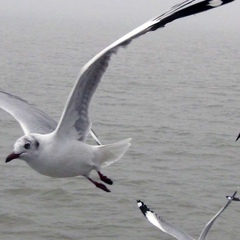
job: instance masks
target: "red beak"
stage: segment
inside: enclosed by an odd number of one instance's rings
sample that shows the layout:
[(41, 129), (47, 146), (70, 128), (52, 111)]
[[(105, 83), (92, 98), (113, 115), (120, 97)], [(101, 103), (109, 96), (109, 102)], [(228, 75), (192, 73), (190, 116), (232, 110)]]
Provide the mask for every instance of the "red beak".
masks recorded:
[(5, 162), (7, 163), (14, 159), (21, 157), (20, 156), (20, 154), (18, 154), (12, 153), (7, 156), (9, 157), (7, 157)]

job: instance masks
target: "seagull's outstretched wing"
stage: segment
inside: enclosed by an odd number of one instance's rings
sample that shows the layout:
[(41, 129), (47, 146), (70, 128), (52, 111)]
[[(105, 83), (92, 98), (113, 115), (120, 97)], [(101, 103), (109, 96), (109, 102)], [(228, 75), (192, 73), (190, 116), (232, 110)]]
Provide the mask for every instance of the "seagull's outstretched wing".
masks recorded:
[(235, 198), (235, 196), (237, 193), (237, 192), (236, 190), (232, 196), (228, 196), (227, 195), (228, 201), (225, 206), (222, 207), (211, 220), (207, 223), (202, 232), (200, 235), (200, 236), (198, 240), (206, 240), (208, 234), (210, 229), (211, 229), (212, 226), (215, 221), (221, 214), (230, 204), (234, 199), (234, 201), (238, 201), (237, 199), (239, 198)]
[(143, 214), (148, 220), (150, 222), (155, 226), (164, 232), (174, 237), (179, 240), (194, 240), (192, 237), (180, 230), (164, 220), (164, 219), (156, 214), (147, 207), (142, 201), (138, 200), (137, 203), (139, 208), (142, 212)]
[(84, 141), (89, 132), (91, 125), (88, 113), (88, 109), (90, 101), (100, 81), (108, 66), (111, 56), (118, 51), (119, 48), (127, 46), (132, 40), (150, 31), (153, 31), (164, 26), (168, 23), (180, 18), (205, 11), (233, 1), (235, 0), (188, 0), (175, 6), (165, 13), (145, 23), (124, 36), (110, 45), (98, 54), (92, 59), (81, 69), (79, 78), (77, 80), (69, 96), (60, 120), (56, 130), (56, 133), (71, 139), (78, 139)]
[[(57, 122), (44, 112), (38, 109), (33, 105), (30, 104), (26, 101), (22, 99), (21, 98), (11, 94), (0, 90), (0, 108), (1, 108), (10, 114), (17, 120), (21, 127), (25, 135), (26, 134), (31, 133), (35, 133), (46, 134), (52, 132), (56, 129), (57, 125)], [(90, 133), (91, 133), (92, 138), (95, 140), (98, 145), (101, 145), (101, 143), (97, 136), (95, 132), (91, 129)]]
[(45, 113), (34, 106), (29, 104), (28, 102), (16, 96), (10, 94), (3, 91), (0, 91), (0, 108), (1, 108), (10, 114), (17, 120), (25, 134), (32, 133), (37, 133), (46, 134), (51, 132), (55, 130), (57, 123), (50, 117)]

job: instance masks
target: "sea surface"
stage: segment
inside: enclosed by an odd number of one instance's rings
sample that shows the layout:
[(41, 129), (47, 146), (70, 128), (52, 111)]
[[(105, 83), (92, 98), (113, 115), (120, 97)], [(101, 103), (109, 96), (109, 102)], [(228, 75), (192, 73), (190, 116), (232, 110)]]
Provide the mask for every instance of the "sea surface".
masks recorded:
[[(106, 144), (131, 137), (132, 145), (128, 152), (116, 163), (102, 170), (104, 174), (113, 179), (114, 185), (110, 186), (111, 193), (104, 192), (82, 177), (63, 179), (56, 179), (40, 175), (28, 167), (24, 162), (16, 160), (5, 165), (5, 158), (11, 152), (14, 143), (22, 134), (21, 129), (16, 121), (4, 111), (0, 111), (0, 240), (73, 240), (77, 239), (100, 240), (142, 240), (173, 239), (148, 223), (137, 208), (136, 200), (140, 199), (166, 220), (179, 227), (196, 239), (206, 223), (226, 202), (225, 196), (233, 193), (240, 183), (240, 142), (234, 142), (240, 130), (240, 36), (239, 29), (240, 21), (235, 14), (240, 10), (234, 2), (228, 6), (174, 22), (159, 30), (148, 34), (132, 42), (127, 49), (122, 49), (114, 56), (92, 100), (90, 112), (94, 129), (102, 142)], [(101, 4), (95, 0), (78, 2), (70, 0), (68, 5), (62, 1), (43, 1), (35, 6), (31, 1), (23, 0), (22, 5), (17, 1), (1, 1), (0, 20), (0, 89), (21, 97), (45, 111), (57, 121), (60, 116), (65, 102), (82, 66), (97, 53), (124, 34), (170, 7), (174, 1), (164, 1), (163, 8), (160, 1), (155, 1), (149, 6), (149, 1), (129, 1), (129, 7), (117, 0), (115, 5), (105, 0)], [(238, 202), (233, 202), (212, 227), (208, 239), (240, 239), (240, 206)], [(94, 144), (90, 137), (89, 143)], [(93, 179), (98, 177), (93, 173)]]

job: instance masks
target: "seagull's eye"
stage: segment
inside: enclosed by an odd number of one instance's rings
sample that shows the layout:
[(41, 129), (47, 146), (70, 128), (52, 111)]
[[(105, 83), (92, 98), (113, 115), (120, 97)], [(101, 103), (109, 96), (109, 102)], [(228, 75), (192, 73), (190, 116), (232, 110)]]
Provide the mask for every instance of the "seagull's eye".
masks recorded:
[(29, 149), (31, 145), (29, 144), (31, 143), (26, 143), (24, 146), (25, 149)]

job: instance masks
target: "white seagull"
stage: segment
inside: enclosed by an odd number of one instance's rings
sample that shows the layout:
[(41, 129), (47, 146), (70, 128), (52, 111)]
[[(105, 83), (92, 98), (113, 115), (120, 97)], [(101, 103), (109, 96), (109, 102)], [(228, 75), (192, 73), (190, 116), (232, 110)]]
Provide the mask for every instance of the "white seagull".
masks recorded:
[(90, 132), (99, 145), (101, 143), (96, 136), (91, 130), (91, 122), (88, 114), (90, 101), (101, 79), (109, 64), (111, 56), (118, 51), (119, 48), (127, 46), (132, 40), (148, 32), (163, 27), (168, 23), (180, 18), (208, 10), (226, 4), (235, 0), (202, 0), (200, 1), (188, 0), (171, 8), (170, 10), (159, 16), (145, 23), (119, 39), (110, 45), (99, 53), (87, 63), (83, 67), (68, 98), (59, 122), (57, 123), (45, 113), (18, 97), (12, 95), (0, 90), (0, 108), (11, 114), (19, 123), (25, 135), (20, 138), (15, 142), (13, 152), (6, 158), (6, 162), (16, 159), (24, 160), (28, 165), (41, 174), (59, 178), (72, 177), (81, 175), (87, 178), (99, 188), (107, 192), (111, 191), (103, 184), (92, 180), (89, 176), (91, 170), (96, 170), (101, 180), (109, 185), (113, 182), (99, 171), (101, 166), (107, 166), (121, 158), (130, 146), (130, 139), (107, 145), (93, 146), (89, 145), (85, 142), (86, 138)]
[[(151, 223), (162, 231), (174, 237), (179, 240), (195, 240), (191, 236), (176, 227), (171, 224), (167, 222), (160, 216), (156, 214), (145, 205), (142, 201), (138, 200), (137, 203), (139, 208), (142, 212), (143, 214), (148, 220)], [(207, 239), (207, 236), (212, 226), (215, 221), (225, 209), (229, 206), (232, 201), (240, 201), (240, 199), (234, 196), (238, 193), (237, 192), (236, 190), (232, 196), (225, 196), (228, 200), (226, 204), (221, 208), (211, 220), (207, 223), (202, 231), (198, 240), (203, 240)]]

